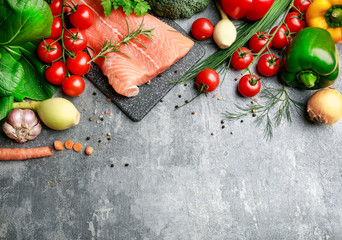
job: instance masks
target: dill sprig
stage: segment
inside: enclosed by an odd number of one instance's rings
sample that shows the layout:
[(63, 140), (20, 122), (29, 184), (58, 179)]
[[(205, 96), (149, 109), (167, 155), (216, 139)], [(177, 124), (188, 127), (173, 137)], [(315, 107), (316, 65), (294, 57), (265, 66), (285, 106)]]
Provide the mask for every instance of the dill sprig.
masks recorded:
[(226, 62), (227, 59), (239, 48), (245, 45), (252, 36), (256, 33), (261, 31), (265, 31), (273, 25), (291, 2), (293, 0), (276, 0), (270, 9), (262, 19), (254, 23), (249, 22), (245, 22), (237, 26), (237, 37), (235, 41), (228, 49), (220, 50), (214, 53), (195, 65), (186, 72), (177, 82), (181, 83), (190, 81), (194, 79), (200, 71), (207, 68), (216, 69)]
[(265, 101), (262, 105), (259, 101), (252, 101), (254, 102), (243, 107), (239, 105), (235, 104), (238, 111), (232, 112), (227, 111), (223, 116), (229, 121), (235, 121), (241, 119), (254, 113), (256, 116), (255, 122), (257, 126), (260, 126), (266, 118), (266, 122), (264, 132), (264, 137), (268, 140), (272, 139), (273, 133), (273, 126), (279, 126), (284, 118), (285, 119), (290, 122), (292, 122), (291, 114), (291, 110), (295, 110), (300, 115), (304, 113), (305, 104), (302, 103), (292, 98), (284, 86), (281, 88), (267, 88), (262, 90), (259, 94), (260, 99)]
[[(114, 43), (111, 37), (109, 40), (105, 39), (103, 44), (101, 45), (101, 49), (88, 63), (88, 64), (94, 61), (99, 58), (107, 58), (106, 54), (112, 52), (116, 52), (121, 53), (129, 57), (129, 56), (122, 52), (120, 50), (121, 45), (126, 45), (128, 46), (131, 41), (135, 42), (141, 45), (146, 48), (146, 46), (140, 41), (138, 39), (139, 36), (143, 36), (151, 40), (152, 42), (153, 38), (153, 35), (152, 30), (153, 32), (154, 28), (145, 30), (143, 30), (144, 24), (144, 18), (142, 21), (139, 28), (138, 29), (131, 32), (130, 33), (129, 25), (127, 19), (125, 19), (127, 26), (127, 28), (128, 34), (123, 36), (120, 42), (114, 41)], [(92, 48), (91, 50), (95, 52)]]

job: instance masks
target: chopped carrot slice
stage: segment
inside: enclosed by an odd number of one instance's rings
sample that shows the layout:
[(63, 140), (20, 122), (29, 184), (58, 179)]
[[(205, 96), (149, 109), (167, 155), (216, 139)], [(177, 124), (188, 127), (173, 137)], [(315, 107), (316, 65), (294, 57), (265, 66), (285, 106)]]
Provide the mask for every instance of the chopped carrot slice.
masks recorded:
[(54, 141), (54, 146), (55, 150), (60, 151), (64, 149), (63, 143), (60, 141)]
[(87, 155), (91, 155), (93, 152), (93, 148), (89, 146), (87, 148), (86, 146), (85, 152)]
[(73, 146), (73, 150), (77, 152), (80, 152), (82, 149), (82, 145), (81, 144), (77, 142), (78, 143), (74, 143)]
[(71, 140), (67, 140), (64, 145), (65, 145), (65, 148), (69, 150), (73, 148), (73, 142)]

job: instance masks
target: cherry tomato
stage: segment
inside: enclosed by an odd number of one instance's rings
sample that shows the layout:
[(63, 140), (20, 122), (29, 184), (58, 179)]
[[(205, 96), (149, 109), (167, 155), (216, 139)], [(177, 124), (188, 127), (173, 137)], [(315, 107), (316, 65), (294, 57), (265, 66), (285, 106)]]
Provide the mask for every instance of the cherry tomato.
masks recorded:
[(219, 83), (219, 76), (217, 72), (215, 70), (211, 69), (205, 69), (201, 71), (200, 71), (196, 78), (196, 84), (201, 90), (202, 88), (202, 92), (211, 92), (215, 90), (218, 87)]
[(231, 63), (234, 68), (238, 70), (246, 69), (253, 60), (253, 56), (251, 50), (245, 47), (242, 47), (240, 48), (234, 52), (231, 58)]
[(68, 70), (72, 73), (76, 75), (85, 75), (90, 70), (91, 66), (92, 65), (87, 62), (91, 60), (90, 56), (86, 53), (82, 51), (81, 51), (77, 53), (75, 58), (72, 58), (68, 57), (66, 62)]
[(291, 12), (286, 16), (285, 21), (285, 23), (288, 27), (291, 33), (297, 33), (306, 27), (306, 22), (304, 18), (303, 14), (296, 12)]
[(238, 84), (238, 89), (241, 95), (242, 95), (245, 97), (252, 97), (258, 94), (260, 90), (261, 86), (261, 84), (258, 77), (254, 75), (253, 76), (252, 78), (250, 74), (246, 74), (248, 75), (244, 75), (240, 80)]
[(208, 19), (204, 18), (200, 18), (195, 21), (194, 21), (192, 25), (191, 32), (194, 38), (198, 40), (203, 40), (207, 39), (212, 36), (214, 29), (213, 24)]
[(298, 11), (298, 10), (302, 13), (306, 12), (308, 8), (312, 2), (314, 0), (295, 0), (294, 3), (294, 7), (296, 7), (291, 9), (294, 11)]
[(81, 4), (79, 6), (78, 4), (76, 11), (69, 15), (69, 18), (72, 25), (77, 28), (82, 29), (86, 29), (90, 27), (93, 24), (94, 20), (94, 16), (93, 12), (88, 6)]
[(79, 30), (75, 28), (71, 28), (64, 32), (63, 39), (64, 45), (67, 50), (71, 52), (77, 53), (85, 49), (87, 45), (87, 40), (85, 35), (82, 30)]
[[(289, 30), (285, 25), (281, 25), (281, 26), (275, 35), (272, 42), (272, 47), (277, 48), (282, 48), (286, 46), (290, 43), (291, 39), (291, 34)], [(271, 30), (271, 34), (273, 34), (275, 31), (277, 27), (277, 26)]]
[(258, 70), (263, 76), (272, 76), (276, 74), (279, 68), (279, 58), (272, 54), (266, 54), (262, 56), (261, 56), (257, 64)]
[(57, 39), (61, 36), (62, 30), (62, 21), (61, 17), (57, 17), (53, 18), (53, 21), (51, 30), (51, 34), (49, 38), (52, 39)]
[(39, 43), (37, 50), (38, 56), (40, 59), (42, 61), (46, 63), (50, 63), (57, 60), (58, 59), (62, 56), (62, 49), (61, 45), (58, 42), (52, 43), (56, 40), (50, 39), (46, 39)]
[[(249, 47), (253, 53), (259, 53), (264, 46), (269, 42), (268, 47), (269, 48), (271, 47), (272, 43), (273, 42), (269, 41), (270, 37), (270, 35), (265, 32), (259, 32), (255, 34), (254, 34), (250, 40), (249, 41)], [(267, 51), (267, 47), (264, 51), (265, 52)]]
[(240, 19), (244, 17), (245, 17), (249, 20), (254, 21), (261, 19), (268, 11), (271, 7), (274, 2), (274, 0), (221, 0), (222, 7), (225, 12), (231, 17), (235, 19)]
[(64, 80), (67, 76), (66, 69), (64, 63), (59, 61), (57, 61), (53, 63), (52, 66), (47, 68), (45, 72), (45, 77), (49, 83), (56, 85), (61, 85)]
[(52, 3), (50, 4), (49, 5), (50, 8), (53, 15), (53, 16), (60, 15), (62, 11), (62, 4), (63, 6), (62, 0), (52, 0)]
[(63, 92), (69, 96), (73, 97), (78, 96), (82, 94), (85, 88), (85, 83), (82, 77), (75, 75), (72, 76), (68, 78), (66, 78), (62, 84), (62, 88)]

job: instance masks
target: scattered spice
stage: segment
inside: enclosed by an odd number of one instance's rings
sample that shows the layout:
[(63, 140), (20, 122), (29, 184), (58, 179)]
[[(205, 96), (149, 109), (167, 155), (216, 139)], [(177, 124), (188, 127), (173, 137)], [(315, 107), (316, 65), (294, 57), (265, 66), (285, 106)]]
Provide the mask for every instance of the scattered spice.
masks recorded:
[(224, 124), (226, 122), (223, 120), (221, 120), (221, 124)]
[(93, 121), (94, 119), (95, 118), (91, 117), (90, 116), (89, 121)]
[(211, 135), (215, 135), (215, 132), (211, 132)]
[(188, 103), (190, 102), (187, 100), (185, 100), (186, 105)]
[(93, 95), (97, 95), (96, 90), (95, 92), (94, 90)]
[(174, 73), (178, 73), (178, 70), (175, 70)]
[(99, 118), (101, 119), (99, 120), (104, 121), (104, 118), (102, 117)]
[(234, 131), (231, 131), (231, 135), (235, 134), (234, 133)]
[(55, 150), (59, 151), (64, 150), (64, 147), (62, 142), (60, 141), (56, 141), (58, 140), (54, 141), (54, 146)]
[(178, 97), (181, 98), (182, 97), (181, 94), (178, 94)]
[(113, 168), (114, 166), (114, 164), (111, 164), (110, 167)]
[(130, 165), (127, 163), (126, 162), (124, 166), (127, 167)]
[(254, 113), (253, 112), (252, 117), (256, 117), (256, 113)]
[(87, 138), (86, 136), (86, 140), (90, 140), (90, 139), (89, 135)]
[(162, 104), (163, 100), (163, 99), (161, 99), (160, 101)]
[(159, 74), (158, 73), (157, 77), (161, 77), (163, 75)]
[(73, 144), (72, 140), (68, 139), (70, 140), (66, 140), (64, 144), (65, 148), (69, 150), (72, 149), (73, 145)]
[(99, 139), (98, 142), (101, 143), (101, 139)]
[(184, 86), (187, 86), (187, 83), (184, 83)]
[(213, 98), (216, 98), (217, 96), (217, 94), (215, 94), (214, 93)]
[(258, 99), (256, 98), (253, 99), (254, 102), (258, 102)]
[(110, 137), (106, 139), (109, 141), (112, 139)]
[(111, 136), (111, 133), (109, 132), (108, 131), (107, 136)]
[(107, 98), (107, 102), (111, 102), (113, 101), (109, 98)]
[(225, 125), (222, 125), (222, 129), (226, 128), (225, 127)]
[(243, 120), (239, 121), (242, 123), (243, 123)]
[(224, 98), (221, 96), (216, 99), (221, 100)]
[(235, 78), (235, 81), (239, 80), (237, 79), (239, 78)]
[(85, 153), (87, 155), (91, 155), (93, 152), (93, 148), (89, 146), (87, 148), (86, 146)]
[(79, 143), (77, 142), (73, 144), (73, 147), (72, 147), (75, 152), (80, 152), (82, 149), (82, 145)]
[(190, 113), (193, 115), (196, 113), (194, 112)]
[(254, 109), (253, 108), (252, 113), (255, 113), (257, 111)]
[(175, 107), (176, 109), (180, 107), (178, 106), (177, 104)]

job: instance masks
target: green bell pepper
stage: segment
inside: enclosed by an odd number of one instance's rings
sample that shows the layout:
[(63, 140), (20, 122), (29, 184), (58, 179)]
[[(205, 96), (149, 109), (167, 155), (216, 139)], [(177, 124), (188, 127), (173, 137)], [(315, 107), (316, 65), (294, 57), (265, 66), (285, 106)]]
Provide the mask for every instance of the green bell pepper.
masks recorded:
[(316, 89), (328, 87), (335, 82), (339, 74), (339, 55), (334, 42), (329, 32), (321, 28), (309, 27), (300, 31), (289, 46), (284, 50), (280, 68), (280, 77), (284, 82), (290, 86), (305, 89)]

